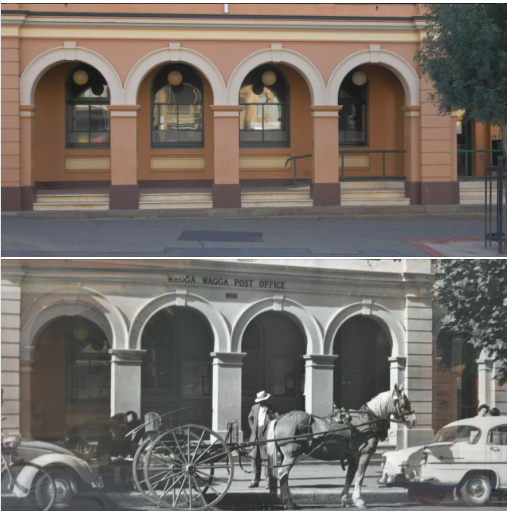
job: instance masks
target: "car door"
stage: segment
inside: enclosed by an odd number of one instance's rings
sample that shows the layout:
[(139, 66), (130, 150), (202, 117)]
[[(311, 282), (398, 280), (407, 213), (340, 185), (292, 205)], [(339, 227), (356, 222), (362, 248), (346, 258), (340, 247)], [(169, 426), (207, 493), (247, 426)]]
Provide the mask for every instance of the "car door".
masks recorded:
[(493, 427), (488, 433), (486, 451), (486, 462), (498, 475), (500, 480), (498, 486), (502, 488), (507, 488), (507, 424)]

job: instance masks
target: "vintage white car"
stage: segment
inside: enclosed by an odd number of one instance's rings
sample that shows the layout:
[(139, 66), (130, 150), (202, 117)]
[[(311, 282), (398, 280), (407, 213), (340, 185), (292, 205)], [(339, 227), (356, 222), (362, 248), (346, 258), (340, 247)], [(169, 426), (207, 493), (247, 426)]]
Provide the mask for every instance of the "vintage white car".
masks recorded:
[[(20, 460), (33, 463), (49, 472), (53, 477), (56, 489), (56, 498), (53, 509), (63, 509), (68, 507), (76, 495), (80, 495), (95, 490), (103, 489), (103, 483), (101, 478), (93, 473), (87, 462), (79, 458), (66, 449), (47, 442), (37, 441), (18, 441), (14, 443), (16, 447), (13, 461)], [(32, 466), (24, 466), (13, 466), (11, 470), (18, 483), (25, 488), (31, 488), (37, 476), (37, 470)]]
[(477, 417), (453, 422), (441, 429), (429, 444), (384, 454), (382, 460), (383, 473), (378, 483), (390, 486), (402, 486), (408, 488), (410, 498), (425, 503), (434, 503), (450, 496), (463, 501), (466, 505), (475, 506), (487, 503), (494, 492), (507, 492), (507, 417)]

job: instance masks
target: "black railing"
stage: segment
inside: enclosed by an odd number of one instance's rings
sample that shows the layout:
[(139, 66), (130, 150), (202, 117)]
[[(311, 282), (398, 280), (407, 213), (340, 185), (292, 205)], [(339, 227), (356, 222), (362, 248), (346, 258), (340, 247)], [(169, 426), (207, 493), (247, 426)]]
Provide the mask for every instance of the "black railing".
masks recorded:
[(460, 175), (458, 171), (458, 179), (466, 181), (471, 180), (480, 180), (484, 179), (484, 176), (472, 176), (471, 174), (472, 170), (471, 155), (481, 153), (481, 160), (483, 160), (482, 156), (490, 155), (493, 157), (496, 155), (500, 155), (504, 152), (500, 149), (490, 150), (475, 149), (471, 150), (465, 149), (457, 149), (458, 159), (458, 169), (460, 165), (460, 160), (459, 162), (460, 155), (464, 156), (465, 164), (465, 175)]
[(294, 186), (298, 186), (298, 184), (307, 184), (311, 182), (311, 179), (303, 180), (298, 181), (297, 174), (297, 161), (300, 159), (312, 157), (312, 154), (308, 154), (304, 155), (295, 156), (288, 158), (285, 162), (285, 167), (287, 167), (290, 162), (294, 160)]
[(405, 176), (386, 176), (386, 154), (405, 154), (407, 150), (340, 150), (341, 164), (341, 173), (340, 180), (343, 181), (351, 178), (345, 176), (345, 154), (382, 154), (382, 176), (355, 176), (351, 179), (379, 179), (386, 180), (386, 178), (393, 179), (405, 179)]
[[(485, 182), (485, 234), (484, 238), (485, 242), (485, 248), (491, 248), (492, 242), (498, 242), (498, 253), (503, 255), (504, 251), (505, 234), (504, 230), (507, 223), (507, 168), (505, 165), (503, 157), (497, 159), (497, 165), (488, 167), (487, 164), (487, 157), (486, 155)], [(494, 198), (496, 198), (496, 207), (493, 209)], [(496, 190), (494, 190), (493, 184), (496, 184)]]

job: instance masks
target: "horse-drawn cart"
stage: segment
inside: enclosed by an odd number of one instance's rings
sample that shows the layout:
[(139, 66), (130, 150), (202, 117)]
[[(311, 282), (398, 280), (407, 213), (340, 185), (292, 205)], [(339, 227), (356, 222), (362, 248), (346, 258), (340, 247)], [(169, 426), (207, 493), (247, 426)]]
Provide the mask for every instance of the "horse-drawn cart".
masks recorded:
[(248, 449), (256, 445), (267, 444), (271, 492), (276, 493), (277, 478), (280, 482), (282, 502), (286, 507), (294, 506), (288, 484), (288, 478), (291, 468), (302, 455), (331, 460), (341, 460), (349, 465), (344, 493), (347, 498), (350, 485), (357, 471), (356, 485), (352, 501), (359, 507), (365, 505), (360, 498), (360, 488), (368, 462), (385, 432), (385, 422), (391, 420), (400, 420), (409, 425), (405, 418), (413, 413), (402, 389), (387, 392), (385, 398), (386, 406), (372, 409), (367, 407), (358, 411), (331, 415), (325, 418), (319, 418), (303, 412), (291, 412), (270, 423), (266, 440), (255, 442), (239, 442), (234, 437), (235, 425), (231, 423), (225, 440), (215, 432), (201, 425), (190, 424), (176, 427), (161, 432), (149, 425), (161, 419), (157, 416), (139, 427), (151, 431), (138, 448), (133, 459), (133, 476), (136, 487), (150, 502), (158, 506), (179, 511), (193, 510), (202, 511), (214, 507), (225, 497), (231, 486), (234, 476), (235, 458), (242, 469), (242, 458), (249, 457)]

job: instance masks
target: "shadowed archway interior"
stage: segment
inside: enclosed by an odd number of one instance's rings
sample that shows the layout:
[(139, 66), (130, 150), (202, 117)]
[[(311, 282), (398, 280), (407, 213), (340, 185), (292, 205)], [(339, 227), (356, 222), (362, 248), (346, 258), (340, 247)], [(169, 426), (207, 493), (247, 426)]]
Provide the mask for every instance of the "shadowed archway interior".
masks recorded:
[(246, 355), (243, 360), (242, 379), (242, 422), (245, 436), (249, 434), (247, 417), (251, 407), (254, 403), (256, 394), (262, 390), (271, 394), (271, 401), (281, 414), (296, 409), (304, 410), (304, 363), (303, 356), (306, 352), (306, 339), (300, 328), (292, 318), (282, 312), (268, 311), (257, 316), (250, 322), (245, 331), (242, 342), (242, 350)]
[(146, 351), (142, 361), (141, 400), (142, 414), (152, 411), (162, 414), (182, 408), (186, 409), (169, 418), (164, 422), (200, 424), (211, 428), (212, 386), (211, 354), (214, 344), (213, 333), (207, 320), (201, 313), (188, 307), (169, 307), (155, 314), (148, 322), (142, 335), (141, 348)]
[(333, 352), (338, 357), (335, 362), (334, 381), (334, 402), (339, 408), (343, 407), (356, 410), (376, 395), (390, 389), (390, 377), (389, 358), (391, 354), (391, 344), (387, 335), (378, 323), (371, 319), (364, 316), (356, 316), (346, 321), (338, 331), (335, 338)]

